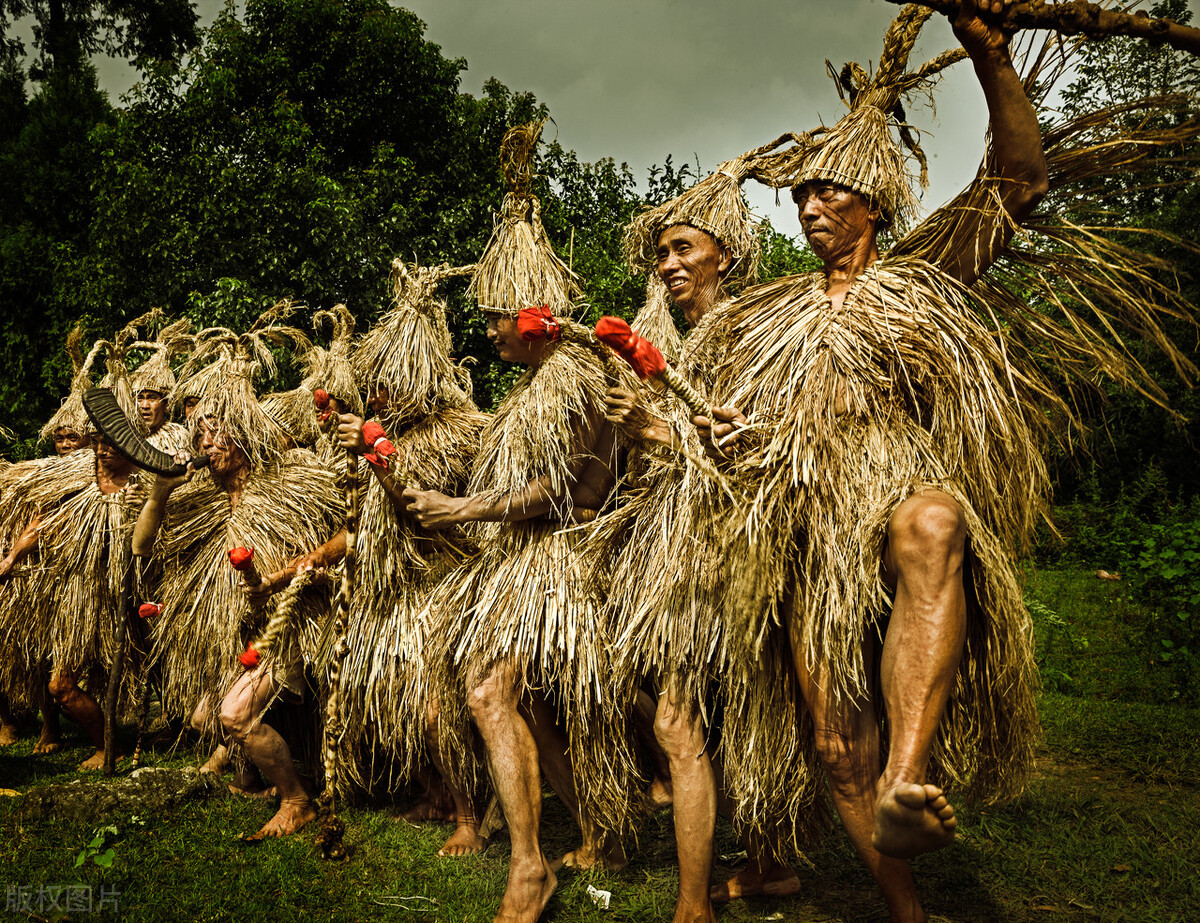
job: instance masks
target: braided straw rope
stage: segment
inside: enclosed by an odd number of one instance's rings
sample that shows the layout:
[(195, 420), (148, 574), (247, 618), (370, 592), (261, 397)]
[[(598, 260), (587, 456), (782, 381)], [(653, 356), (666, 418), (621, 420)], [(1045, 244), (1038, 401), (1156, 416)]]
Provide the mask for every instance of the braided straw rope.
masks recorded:
[(321, 828), (316, 841), (326, 859), (345, 859), (347, 854), (343, 844), (344, 824), (335, 814), (334, 799), (337, 776), (337, 755), (342, 726), (340, 703), (340, 684), (341, 666), (348, 652), (347, 631), (357, 563), (357, 537), (359, 506), (358, 458), (349, 450), (346, 454), (345, 487), (345, 511), (346, 545), (341, 588), (335, 618), (334, 630), (335, 644), (329, 670), (329, 690), (324, 733), (324, 755), (325, 789), (317, 799)]

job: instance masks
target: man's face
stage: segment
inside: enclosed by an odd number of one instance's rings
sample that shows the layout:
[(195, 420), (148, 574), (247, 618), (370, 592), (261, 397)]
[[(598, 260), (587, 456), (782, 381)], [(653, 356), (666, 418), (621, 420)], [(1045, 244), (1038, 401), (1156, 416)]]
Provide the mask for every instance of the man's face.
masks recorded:
[(550, 343), (545, 338), (527, 342), (520, 336), (516, 317), (498, 314), (489, 314), (487, 336), (503, 361), (531, 365), (540, 363), (544, 356)]
[(687, 225), (679, 224), (667, 228), (659, 234), (656, 250), (656, 270), (675, 303), (694, 321), (693, 314), (701, 314), (715, 299), (721, 279), (731, 266), (731, 259), (727, 250), (711, 234)]
[(235, 473), (249, 465), (248, 460), (244, 452), (227, 433), (219, 433), (216, 422), (206, 417), (199, 422), (198, 448), (201, 453), (208, 457), (210, 469), (215, 477), (224, 477)]
[(793, 198), (797, 205), (801, 227), (814, 254), (827, 263), (836, 261), (854, 252), (861, 244), (864, 237), (874, 238), (880, 215), (866, 196), (829, 181), (813, 180), (793, 188)]
[(390, 403), (390, 392), (386, 385), (380, 384), (376, 384), (368, 391), (367, 406), (372, 412), (377, 415), (384, 413), (387, 409)]
[(90, 442), (89, 437), (76, 431), (64, 428), (54, 430), (53, 439), (56, 455), (63, 456), (88, 446)]
[(200, 401), (199, 396), (189, 396), (184, 400), (183, 405), (185, 420), (190, 420), (193, 412)]
[(134, 466), (118, 453), (109, 440), (98, 433), (93, 439), (93, 443), (97, 462), (100, 467), (110, 474), (123, 474), (131, 470)]
[(166, 423), (167, 409), (166, 397), (161, 391), (145, 389), (138, 392), (136, 400), (139, 415), (148, 432), (152, 434), (156, 432)]

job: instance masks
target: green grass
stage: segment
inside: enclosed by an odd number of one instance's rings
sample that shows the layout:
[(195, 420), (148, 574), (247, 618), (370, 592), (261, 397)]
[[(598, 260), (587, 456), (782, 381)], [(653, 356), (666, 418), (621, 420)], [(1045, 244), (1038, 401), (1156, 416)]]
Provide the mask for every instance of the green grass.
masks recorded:
[[(961, 809), (963, 836), (951, 847), (913, 862), (918, 888), (930, 914), (957, 923), (1078, 920), (1195, 920), (1200, 903), (1200, 864), (1195, 855), (1196, 832), (1200, 827), (1200, 711), (1154, 704), (1156, 678), (1146, 665), (1125, 663), (1116, 653), (1137, 613), (1116, 587), (1081, 573), (1045, 571), (1030, 582), (1030, 595), (1056, 618), (1038, 617), (1039, 639), (1056, 631), (1055, 646), (1041, 650), (1047, 665), (1071, 676), (1071, 690), (1047, 689), (1040, 702), (1046, 741), (1027, 794), (1012, 805), (988, 810)], [(76, 920), (160, 921), (252, 919), (275, 920), (490, 921), (503, 890), (509, 850), (504, 833), (482, 857), (443, 861), (434, 855), (450, 828), (443, 826), (412, 827), (394, 819), (393, 804), (354, 805), (342, 809), (353, 860), (335, 865), (321, 860), (310, 833), (257, 846), (244, 845), (238, 835), (255, 830), (273, 810), (265, 803), (224, 796), (187, 804), (134, 825), (122, 817), (81, 826), (22, 817), (19, 798), (0, 797), (0, 883), (9, 886), (79, 883), (119, 890), (119, 912), (71, 916)], [(655, 923), (670, 920), (676, 889), (673, 835), (669, 811), (646, 823), (628, 868), (619, 873), (564, 874), (544, 920)], [(751, 900), (718, 910), (720, 921), (885, 921), (888, 916), (865, 870), (838, 830), (813, 846), (798, 870), (805, 890), (797, 900)], [(0, 754), (0, 788), (28, 789), (77, 778), (73, 768), (89, 751), (75, 733), (61, 754), (33, 758), (31, 736)], [(546, 851), (554, 856), (575, 845), (576, 831), (556, 799), (546, 798), (543, 828)], [(111, 868), (74, 862), (98, 825), (111, 822), (118, 827)], [(718, 828), (717, 852), (726, 856), (742, 848), (726, 825)], [(588, 884), (614, 893), (609, 911), (596, 909), (585, 892)], [(196, 765), (193, 753), (151, 755), (151, 765)], [(727, 878), (736, 867), (720, 862), (714, 876)]]

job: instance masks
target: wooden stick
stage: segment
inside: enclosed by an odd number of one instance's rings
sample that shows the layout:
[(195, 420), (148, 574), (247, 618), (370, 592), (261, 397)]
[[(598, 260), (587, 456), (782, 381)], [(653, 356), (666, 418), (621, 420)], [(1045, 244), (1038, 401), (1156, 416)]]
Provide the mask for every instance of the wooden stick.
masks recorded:
[[(1083, 35), (1089, 38), (1101, 40), (1117, 35), (1136, 37), (1158, 44), (1165, 43), (1179, 50), (1200, 56), (1200, 29), (1181, 25), (1169, 19), (1152, 19), (1143, 10), (1132, 13), (1104, 8), (1084, 0), (1067, 0), (1061, 3), (1052, 3), (1045, 0), (1024, 0), (1009, 7), (1002, 16), (996, 17), (981, 11), (982, 19), (997, 23), (1009, 31), (1032, 29), (1052, 29), (1064, 35)], [(954, 18), (959, 11), (959, 0), (911, 0), (917, 4)], [(895, 5), (906, 5), (910, 0), (887, 0)]]

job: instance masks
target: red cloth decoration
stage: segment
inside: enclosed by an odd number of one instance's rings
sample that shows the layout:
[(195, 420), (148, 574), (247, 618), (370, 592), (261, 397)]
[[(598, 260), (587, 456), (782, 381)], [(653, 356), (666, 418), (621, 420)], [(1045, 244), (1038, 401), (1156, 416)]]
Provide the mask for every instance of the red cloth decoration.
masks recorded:
[(394, 445), (389, 441), (382, 426), (377, 421), (369, 421), (363, 425), (363, 436), (371, 451), (363, 455), (370, 463), (382, 468), (386, 467), (385, 459), (396, 452)]
[(561, 326), (551, 311), (548, 303), (538, 306), (533, 306), (522, 309), (518, 314), (517, 323), (518, 331), (523, 340), (530, 342), (544, 338), (556, 343), (561, 337)]
[(242, 547), (237, 547), (229, 550), (228, 554), (229, 560), (234, 569), (240, 572), (253, 568), (253, 561), (254, 553), (253, 549)]
[(597, 338), (610, 347), (627, 362), (641, 379), (660, 375), (666, 369), (666, 362), (660, 351), (652, 342), (636, 333), (625, 320), (610, 316), (603, 316), (597, 323), (595, 330)]
[(251, 642), (239, 657), (239, 661), (245, 669), (250, 670), (256, 668), (259, 664), (259, 653), (256, 647)]
[(313, 393), (314, 400), (316, 407), (320, 410), (327, 410), (329, 406), (330, 397), (327, 391), (321, 388), (316, 388)]
[(159, 604), (151, 602), (145, 602), (139, 606), (138, 613), (141, 618), (146, 619), (153, 618), (160, 614), (162, 608)]

